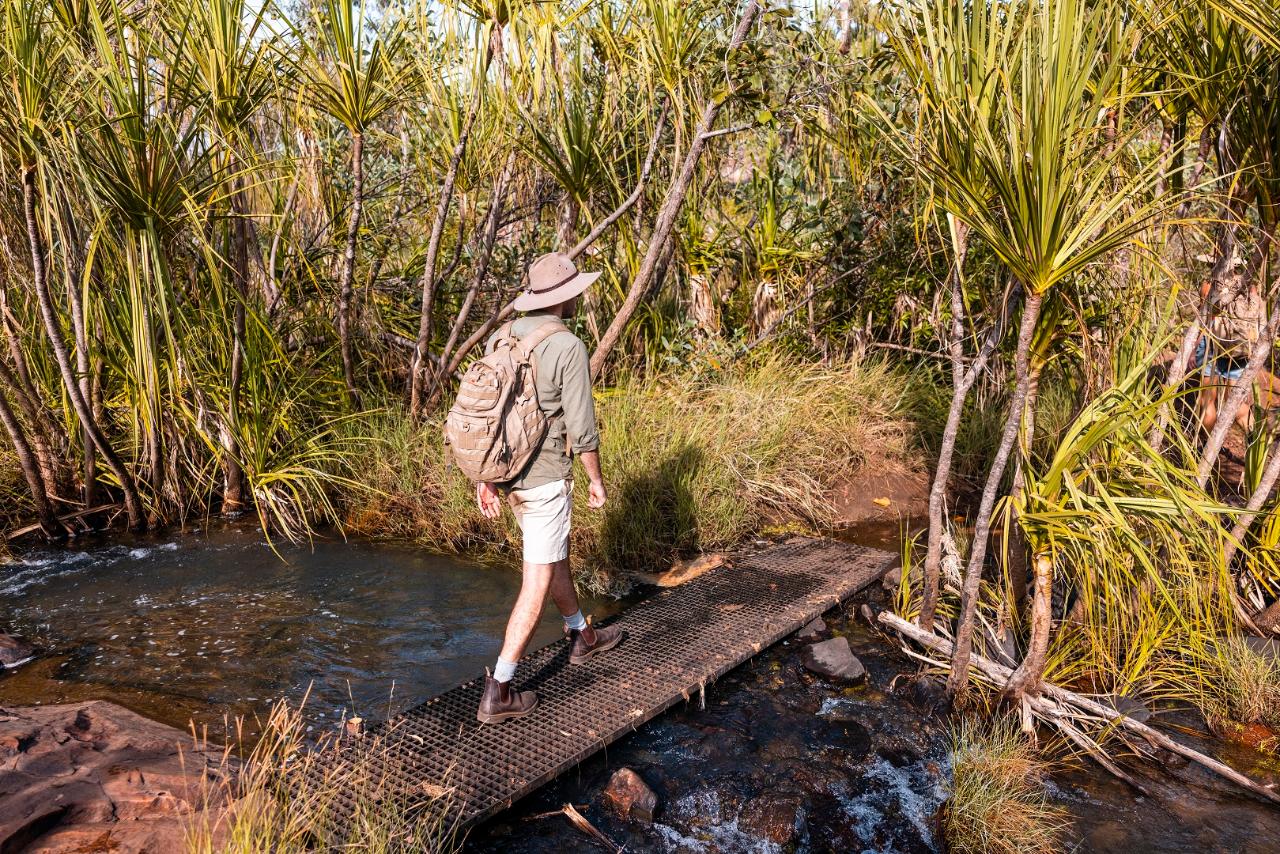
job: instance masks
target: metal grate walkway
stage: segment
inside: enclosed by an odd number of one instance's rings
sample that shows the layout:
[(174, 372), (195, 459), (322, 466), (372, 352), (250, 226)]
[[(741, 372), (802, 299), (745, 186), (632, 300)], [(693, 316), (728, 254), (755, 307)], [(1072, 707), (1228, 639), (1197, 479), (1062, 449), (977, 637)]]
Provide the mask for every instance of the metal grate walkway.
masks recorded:
[[(554, 643), (523, 658), (515, 680), (517, 687), (539, 692), (540, 707), (526, 718), (490, 725), (480, 725), (474, 718), (484, 681), (478, 677), (377, 726), (369, 734), (380, 739), (378, 770), (384, 783), (408, 796), (451, 790), (449, 824), (461, 829), (485, 819), (641, 725), (877, 580), (892, 564), (892, 554), (828, 540), (798, 539), (734, 557), (731, 563), (638, 603), (613, 619), (627, 634), (620, 646), (581, 665), (569, 666), (567, 642)], [(355, 805), (338, 803), (336, 813)]]

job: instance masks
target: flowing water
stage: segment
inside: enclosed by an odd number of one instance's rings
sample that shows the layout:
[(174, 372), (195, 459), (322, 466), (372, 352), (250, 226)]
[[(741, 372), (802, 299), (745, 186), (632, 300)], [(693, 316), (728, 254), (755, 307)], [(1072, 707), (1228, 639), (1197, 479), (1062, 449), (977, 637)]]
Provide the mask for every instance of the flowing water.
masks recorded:
[[(403, 546), (328, 539), (275, 552), (251, 531), (221, 529), (162, 539), (22, 554), (0, 567), (0, 627), (35, 638), (45, 654), (0, 678), (0, 706), (106, 698), (178, 728), (193, 720), (217, 731), (226, 715), (261, 715), (280, 697), (296, 702), (309, 692), (307, 715), (317, 730), (332, 726), (348, 711), (379, 718), (474, 676), (493, 660), (520, 577), (513, 571)], [(785, 641), (581, 765), (473, 832), (466, 846), (474, 852), (551, 852), (601, 850), (556, 811), (572, 802), (605, 834), (631, 851), (700, 852), (923, 852), (940, 850), (936, 817), (946, 791), (948, 723), (935, 709), (936, 688), (931, 680), (913, 678), (920, 668), (857, 616), (857, 602), (826, 616), (832, 633), (846, 636), (870, 675), (865, 685), (841, 688), (812, 677), (799, 663), (801, 642)], [(1047, 783), (1051, 799), (1069, 812), (1075, 850), (1105, 852), (1280, 852), (1280, 812), (1191, 767), (1160, 756), (1157, 763), (1129, 763), (1151, 794), (1145, 797), (1086, 762), (1059, 768)], [(624, 765), (634, 768), (658, 793), (661, 807), (653, 824), (621, 820), (606, 809), (601, 794), (612, 772)], [(1261, 754), (1223, 748), (1184, 729), (1176, 733), (1266, 781), (1280, 783), (1280, 765)], [(860, 529), (849, 538), (895, 551), (904, 528), (894, 523)], [(560, 638), (559, 620), (549, 605), (535, 644)], [(603, 617), (620, 604), (590, 600), (583, 606)], [(1165, 721), (1195, 726), (1192, 717), (1171, 715)], [(885, 598), (877, 588), (868, 596), (882, 606)]]
[[(306, 712), (318, 724), (352, 711), (371, 718), (430, 697), (492, 666), (520, 580), (518, 572), (403, 546), (328, 539), (275, 551), (254, 532), (224, 529), (152, 542), (140, 541), (70, 552), (32, 552), (0, 567), (0, 628), (27, 635), (52, 653), (0, 679), (0, 705), (64, 702), (93, 698), (111, 700), (150, 717), (185, 729), (190, 719), (219, 728), (225, 715), (261, 716), (277, 698), (298, 702), (310, 691)], [(540, 646), (561, 636), (560, 620), (549, 602), (534, 642)], [(619, 607), (616, 603), (588, 600), (583, 608), (603, 616)]]

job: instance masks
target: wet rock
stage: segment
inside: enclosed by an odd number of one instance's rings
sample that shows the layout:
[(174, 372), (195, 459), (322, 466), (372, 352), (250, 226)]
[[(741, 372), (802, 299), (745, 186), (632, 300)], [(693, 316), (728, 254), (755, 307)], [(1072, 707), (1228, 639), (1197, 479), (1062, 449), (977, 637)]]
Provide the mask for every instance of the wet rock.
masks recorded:
[(945, 684), (942, 680), (921, 674), (916, 676), (901, 676), (894, 681), (893, 695), (904, 699), (921, 709), (934, 710), (944, 705), (946, 701)]
[(809, 749), (812, 754), (830, 751), (839, 753), (842, 760), (849, 762), (858, 762), (871, 751), (872, 737), (870, 731), (860, 722), (856, 720), (850, 715), (826, 715), (820, 717), (808, 735)]
[(1112, 695), (1107, 699), (1117, 712), (1139, 723), (1146, 723), (1152, 715), (1152, 710), (1139, 700), (1122, 694)]
[(1260, 655), (1271, 659), (1280, 662), (1280, 638), (1269, 638), (1250, 635), (1246, 635), (1243, 640), (1249, 648)]
[(900, 587), (902, 578), (902, 566), (898, 565), (889, 570), (882, 578), (881, 582), (884, 589), (891, 594), (896, 593)]
[(738, 820), (739, 829), (751, 835), (784, 846), (793, 843), (801, 834), (805, 819), (805, 801), (801, 795), (790, 793), (765, 793), (747, 802), (744, 806)]
[(802, 655), (802, 662), (805, 668), (818, 675), (837, 682), (856, 683), (866, 679), (866, 669), (853, 653), (847, 639), (842, 636), (811, 645), (805, 648)]
[(605, 802), (623, 818), (631, 818), (647, 823), (652, 823), (658, 807), (657, 795), (653, 791), (636, 772), (629, 768), (624, 767), (617, 770), (612, 776), (604, 793)]
[(0, 631), (0, 668), (10, 668), (15, 667), (34, 657), (37, 651), (34, 645), (25, 638), (19, 635), (13, 635)]
[(799, 630), (795, 636), (797, 640), (804, 641), (812, 641), (817, 639), (827, 632), (828, 626), (822, 618), (818, 617)]
[(110, 851), (121, 854), (183, 850), (185, 830), (198, 810), (219, 808), (230, 771), (221, 765), (220, 751), (192, 749), (189, 735), (104, 701), (69, 705), (0, 709), (0, 851)]

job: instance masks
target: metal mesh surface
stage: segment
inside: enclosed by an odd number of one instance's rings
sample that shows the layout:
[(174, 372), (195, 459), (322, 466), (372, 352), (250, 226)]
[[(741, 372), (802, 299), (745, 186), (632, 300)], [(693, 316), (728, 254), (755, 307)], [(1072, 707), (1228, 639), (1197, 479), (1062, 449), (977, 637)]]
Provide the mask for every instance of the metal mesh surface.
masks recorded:
[[(489, 817), (678, 702), (875, 581), (891, 564), (892, 556), (885, 552), (826, 540), (800, 539), (735, 556), (731, 563), (675, 588), (664, 590), (631, 607), (610, 621), (622, 626), (626, 635), (620, 646), (577, 666), (568, 664), (568, 642), (554, 643), (522, 659), (514, 683), (520, 689), (538, 691), (541, 703), (529, 717), (483, 726), (474, 718), (483, 688), (483, 677), (469, 681), (373, 728), (369, 736), (380, 739), (379, 768), (369, 770), (409, 799), (425, 791), (451, 790), (450, 825), (465, 827)], [(354, 806), (339, 801), (337, 811)]]

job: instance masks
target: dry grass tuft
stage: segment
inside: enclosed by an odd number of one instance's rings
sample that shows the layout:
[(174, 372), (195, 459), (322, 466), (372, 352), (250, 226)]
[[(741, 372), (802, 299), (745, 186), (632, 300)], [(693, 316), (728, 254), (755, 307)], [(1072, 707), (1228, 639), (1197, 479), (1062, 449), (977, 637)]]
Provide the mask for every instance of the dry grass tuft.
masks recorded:
[(1019, 730), (1016, 721), (1002, 718), (988, 723), (966, 717), (954, 732), (951, 757), (953, 778), (949, 798), (944, 808), (943, 828), (949, 849), (954, 854), (1048, 854), (1062, 849), (1061, 839), (1066, 826), (1066, 812), (1049, 804), (1041, 783), (1048, 770), (1048, 764)]
[(1197, 698), (1205, 717), (1215, 729), (1231, 723), (1246, 724), (1261, 724), (1273, 728), (1280, 728), (1280, 661), (1256, 652), (1242, 637), (1232, 637), (1209, 645), (1201, 661), (1200, 688)]
[[(191, 816), (186, 830), (187, 854), (302, 854), (317, 851), (357, 851), (363, 854), (453, 854), (462, 844), (445, 819), (451, 793), (443, 784), (425, 788), (420, 799), (384, 791), (377, 770), (386, 758), (386, 745), (375, 737), (329, 738), (311, 744), (304, 738), (306, 727), (301, 709), (280, 702), (274, 707), (259, 739), (248, 755), (237, 760), (228, 747), (226, 761), (239, 763), (239, 773), (220, 784), (223, 790), (205, 793), (204, 803), (226, 803), (226, 809), (207, 810)], [(354, 815), (336, 816), (337, 797), (355, 795)], [(324, 758), (341, 749), (346, 761), (340, 764), (323, 764)], [(235, 743), (242, 743), (243, 722), (237, 722)]]

